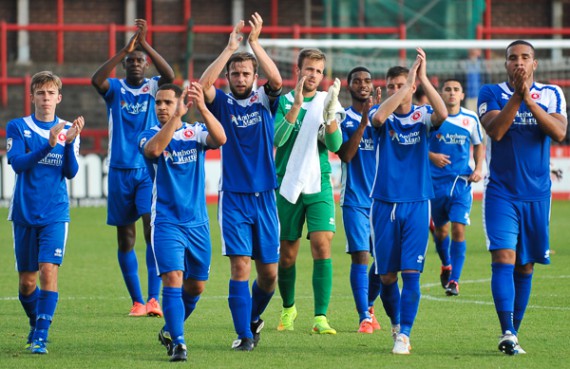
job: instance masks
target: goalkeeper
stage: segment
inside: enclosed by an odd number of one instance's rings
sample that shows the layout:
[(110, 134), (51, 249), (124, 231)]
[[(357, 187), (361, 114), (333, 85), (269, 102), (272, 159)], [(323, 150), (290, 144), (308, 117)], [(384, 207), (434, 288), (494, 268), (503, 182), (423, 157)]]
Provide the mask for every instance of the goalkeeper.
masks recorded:
[(305, 220), (307, 220), (308, 233), (313, 261), (314, 321), (312, 333), (321, 334), (336, 334), (336, 330), (330, 327), (326, 314), (328, 309), (332, 287), (331, 243), (335, 230), (335, 208), (331, 178), (331, 167), (328, 157), (328, 151), (337, 152), (342, 143), (340, 124), (344, 119), (346, 113), (338, 101), (340, 82), (337, 78), (327, 93), (316, 91), (323, 79), (326, 57), (324, 53), (317, 49), (303, 49), (298, 56), (297, 71), (299, 79), (295, 89), (280, 99), (275, 121), (276, 168), (279, 186), (277, 197), (277, 205), (280, 224), (280, 255), (278, 269), (278, 284), (283, 302), (283, 308), (278, 327), (279, 331), (293, 330), (296, 316), (295, 297), (296, 261)]

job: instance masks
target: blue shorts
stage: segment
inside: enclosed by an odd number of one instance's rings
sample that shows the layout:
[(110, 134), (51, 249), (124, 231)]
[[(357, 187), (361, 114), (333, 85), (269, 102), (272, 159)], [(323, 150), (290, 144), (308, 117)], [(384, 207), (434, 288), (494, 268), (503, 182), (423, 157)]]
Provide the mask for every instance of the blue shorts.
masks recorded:
[(343, 206), (342, 209), (342, 214), (345, 232), (347, 241), (346, 246), (346, 252), (349, 253), (364, 251), (372, 252), (370, 214), (370, 208)]
[(151, 231), (151, 237), (152, 247), (157, 268), (158, 275), (169, 272), (179, 270), (184, 272), (184, 279), (191, 278), (200, 281), (204, 281), (208, 280), (210, 268), (211, 256), (211, 247), (209, 223), (190, 227), (182, 225), (167, 223), (160, 223), (152, 226)]
[(470, 213), (473, 199), (471, 183), (467, 181), (467, 177), (457, 177), (457, 179), (438, 186), (434, 185), (435, 198), (431, 200), (431, 215), (436, 227), (440, 227), (448, 223), (449, 221), (466, 225), (470, 225)]
[(110, 168), (108, 176), (107, 224), (114, 226), (125, 226), (136, 222), (143, 214), (147, 214), (151, 212), (152, 183), (146, 168), (128, 169)]
[(279, 259), (279, 222), (277, 212), (275, 191), (271, 190), (258, 193), (242, 193), (223, 191), (219, 192), (218, 219), (221, 231), (222, 254), (226, 256), (248, 256), (265, 264), (276, 263)]
[(522, 265), (530, 263), (550, 264), (549, 252), (549, 230), (551, 203), (550, 199), (535, 201), (516, 201), (485, 194), (483, 201), (483, 225), (487, 240), (487, 249), (490, 251), (504, 249), (510, 249), (516, 251), (516, 265)]
[(371, 212), (372, 236), (374, 247), (374, 256), (376, 263), (376, 274), (384, 275), (388, 273), (409, 270), (423, 271), (428, 244), (428, 240), (430, 217), (430, 201), (426, 201), (403, 203), (389, 203), (374, 199)]
[(49, 263), (58, 265), (62, 264), (65, 252), (65, 248), (68, 232), (68, 222), (58, 222), (38, 227), (31, 227), (13, 223), (14, 248), (16, 260), (16, 267), (18, 272), (35, 272), (39, 270), (39, 263)]

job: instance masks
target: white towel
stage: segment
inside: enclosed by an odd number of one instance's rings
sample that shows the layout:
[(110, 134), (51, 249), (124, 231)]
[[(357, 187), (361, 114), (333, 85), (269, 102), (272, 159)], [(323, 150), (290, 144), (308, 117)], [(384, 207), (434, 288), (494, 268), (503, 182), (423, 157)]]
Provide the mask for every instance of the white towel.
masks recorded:
[(323, 116), (324, 100), (328, 93), (319, 91), (310, 103), (304, 103), (303, 107), (306, 111), (300, 130), (292, 149), (290, 157), (288, 161), (285, 174), (279, 190), (280, 194), (291, 203), (295, 204), (301, 193), (308, 194), (317, 193), (321, 191), (321, 172), (317, 141), (319, 128), (323, 122)]

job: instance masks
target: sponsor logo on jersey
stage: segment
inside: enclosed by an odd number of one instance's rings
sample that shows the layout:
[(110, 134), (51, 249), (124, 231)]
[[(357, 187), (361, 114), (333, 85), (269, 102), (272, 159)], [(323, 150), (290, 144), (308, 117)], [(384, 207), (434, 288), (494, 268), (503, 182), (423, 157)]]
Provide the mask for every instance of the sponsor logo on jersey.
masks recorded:
[(369, 151), (373, 151), (374, 149), (374, 143), (372, 138), (366, 138), (362, 137), (361, 140), (359, 147), (360, 150)]
[(410, 134), (403, 134), (390, 130), (390, 135), (393, 141), (397, 141), (400, 145), (414, 145), (421, 142), (421, 138), (420, 133), (419, 131), (408, 133)]
[(188, 149), (186, 150), (172, 150), (171, 152), (164, 150), (163, 154), (165, 157), (165, 161), (171, 160), (173, 165), (178, 165), (196, 161), (198, 155), (196, 149)]
[(38, 163), (46, 165), (55, 166), (62, 166), (63, 160), (64, 155), (62, 154), (50, 152), (48, 155), (38, 162)]
[(132, 114), (138, 114), (147, 112), (148, 106), (148, 102), (136, 103), (132, 104), (128, 104), (126, 101), (122, 100), (120, 103), (121, 107), (121, 109), (125, 110), (127, 113)]
[(517, 111), (513, 124), (520, 125), (536, 125), (537, 123), (536, 119), (530, 111), (525, 111), (523, 112)]
[(252, 112), (247, 114), (241, 115), (231, 115), (231, 120), (234, 125), (239, 128), (247, 128), (247, 127), (261, 123), (262, 119), (262, 116), (261, 116), (259, 111), (254, 111)]
[(438, 134), (436, 137), (438, 138), (439, 142), (443, 142), (446, 144), (459, 145), (463, 145), (466, 143), (467, 139), (468, 136), (463, 134), (455, 133), (448, 133), (444, 134)]

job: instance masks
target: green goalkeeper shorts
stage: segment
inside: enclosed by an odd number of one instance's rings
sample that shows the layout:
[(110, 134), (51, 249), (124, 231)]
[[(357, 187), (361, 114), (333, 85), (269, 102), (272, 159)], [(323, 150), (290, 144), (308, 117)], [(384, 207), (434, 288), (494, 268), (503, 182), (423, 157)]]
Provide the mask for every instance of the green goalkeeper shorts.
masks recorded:
[(294, 241), (298, 239), (302, 236), (303, 227), (306, 217), (308, 232), (327, 231), (336, 232), (335, 219), (335, 206), (332, 185), (330, 180), (330, 176), (327, 174), (322, 176), (321, 185), (321, 192), (314, 194), (301, 194), (295, 205), (286, 200), (277, 190), (277, 205), (280, 224), (280, 240)]

